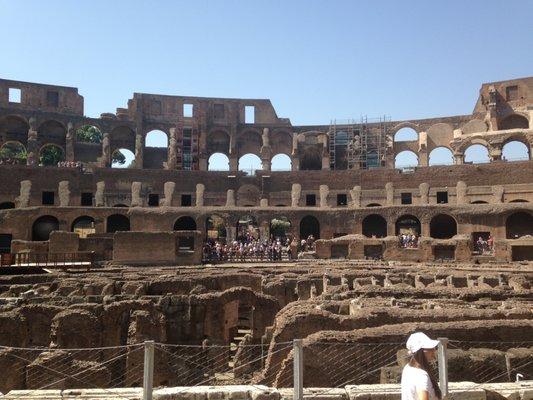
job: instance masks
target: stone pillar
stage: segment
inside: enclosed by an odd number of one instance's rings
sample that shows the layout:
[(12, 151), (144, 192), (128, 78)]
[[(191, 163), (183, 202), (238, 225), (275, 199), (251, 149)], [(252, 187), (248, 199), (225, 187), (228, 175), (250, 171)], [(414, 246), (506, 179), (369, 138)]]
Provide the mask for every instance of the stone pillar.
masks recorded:
[(96, 185), (95, 202), (95, 206), (97, 207), (101, 207), (105, 206), (105, 181), (98, 181)]
[(69, 181), (60, 181), (58, 186), (59, 202), (59, 206), (62, 207), (66, 207), (70, 205), (70, 196)]
[(352, 190), (350, 190), (350, 194), (352, 202), (351, 204), (353, 208), (360, 208), (361, 206), (361, 186), (354, 186)]
[(330, 160), (329, 155), (325, 150), (325, 155), (322, 156), (322, 170), (329, 170), (330, 168)]
[(141, 207), (143, 206), (143, 202), (141, 196), (141, 190), (142, 186), (141, 182), (132, 182), (131, 191), (131, 207)]
[(489, 146), (489, 156), (491, 161), (498, 161), (502, 160), (502, 152), (503, 148), (502, 143), (494, 143)]
[(32, 182), (29, 180), (24, 180), (20, 182), (20, 191), (19, 196), (15, 199), (16, 207), (19, 208), (25, 208), (29, 206), (31, 192)]
[(467, 192), (467, 186), (465, 182), (463, 181), (458, 181), (456, 185), (456, 203), (459, 204), (464, 204), (468, 203)]
[(172, 206), (175, 189), (175, 182), (167, 181), (169, 182), (165, 182), (164, 187), (164, 198), (161, 203), (161, 205), (166, 207), (170, 207)]
[(296, 156), (292, 156), (291, 159), (291, 170), (294, 171), (298, 171), (299, 169), (299, 158)]
[(418, 165), (421, 166), (428, 166), (429, 162), (427, 150), (427, 132), (420, 132), (419, 135), (419, 140), (418, 161)]
[(394, 187), (392, 182), (387, 182), (385, 186), (386, 200), (386, 204), (387, 206), (391, 206), (394, 205)]
[(203, 207), (204, 205), (204, 199), (205, 187), (203, 184), (199, 183), (196, 186), (196, 207)]
[(109, 133), (103, 133), (102, 146), (102, 153), (100, 163), (101, 167), (106, 168), (107, 168), (111, 167), (112, 161), (112, 157), (110, 143), (110, 138)]
[(66, 161), (74, 161), (74, 133), (75, 135), (73, 124), (69, 121), (67, 125), (66, 142), (66, 152), (65, 156)]
[(175, 170), (177, 166), (177, 144), (176, 127), (171, 127), (169, 133), (169, 145), (168, 150), (167, 169), (170, 170)]
[(260, 153), (261, 153), (262, 169), (268, 171), (272, 170), (271, 169), (271, 165), (272, 151), (270, 146), (269, 129), (270, 128), (263, 128), (262, 141), (262, 145)]
[(143, 167), (143, 162), (144, 156), (143, 158), (144, 148), (144, 139), (143, 135), (139, 132), (137, 132), (135, 136), (135, 158), (134, 167), (137, 168), (142, 169)]
[(268, 207), (268, 198), (261, 198), (260, 201), (260, 207), (264, 208)]
[(207, 143), (207, 133), (204, 128), (200, 130), (199, 135), (199, 170), (203, 171), (207, 171), (208, 170), (208, 166)]
[(234, 207), (236, 203), (235, 202), (235, 191), (232, 189), (228, 189), (227, 192), (226, 207)]
[(492, 187), (493, 197), (493, 203), (503, 203), (503, 199), (505, 191), (505, 189), (503, 185), (497, 185)]
[(226, 229), (226, 238), (228, 243), (230, 243), (236, 239), (236, 227), (234, 226), (227, 226)]
[(301, 185), (297, 183), (293, 183), (292, 185), (291, 194), (291, 206), (294, 207), (298, 207), (299, 205), (301, 194)]
[(260, 224), (259, 229), (260, 240), (268, 240), (270, 236), (270, 228), (269, 223), (268, 221), (264, 221), (264, 222)]
[(229, 167), (230, 171), (238, 171), (238, 158), (235, 156), (230, 156), (229, 159)]
[(455, 164), (458, 165), (462, 165), (464, 162), (464, 154), (462, 153), (454, 153), (453, 155)]
[(262, 158), (262, 170), (266, 171), (270, 171), (271, 169), (271, 158)]
[(420, 205), (425, 205), (429, 204), (429, 190), (430, 188), (428, 183), (424, 182), (419, 185), (420, 197)]
[(323, 208), (327, 208), (328, 206), (328, 201), (329, 189), (328, 185), (320, 185), (319, 189), (320, 199), (320, 207)]
[(29, 125), (30, 127), (28, 131), (27, 142), (27, 165), (37, 165), (39, 161), (39, 150), (38, 141), (37, 122), (35, 118), (31, 117), (29, 120)]

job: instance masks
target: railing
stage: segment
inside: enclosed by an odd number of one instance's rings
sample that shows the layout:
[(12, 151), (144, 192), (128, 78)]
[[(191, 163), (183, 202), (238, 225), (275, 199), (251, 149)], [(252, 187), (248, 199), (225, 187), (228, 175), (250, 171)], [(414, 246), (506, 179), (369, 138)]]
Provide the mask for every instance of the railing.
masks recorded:
[(95, 261), (95, 252), (89, 252), (50, 253), (26, 253), (4, 254), (1, 255), (1, 266), (30, 267), (57, 269), (81, 269), (85, 268), (89, 270), (94, 267)]

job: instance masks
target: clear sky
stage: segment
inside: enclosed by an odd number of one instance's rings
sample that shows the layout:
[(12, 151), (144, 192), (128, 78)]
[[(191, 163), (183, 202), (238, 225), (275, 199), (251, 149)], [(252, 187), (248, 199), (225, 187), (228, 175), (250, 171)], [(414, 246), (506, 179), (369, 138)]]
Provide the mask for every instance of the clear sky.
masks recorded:
[(279, 117), (289, 117), (293, 124), (329, 124), (330, 120), (388, 115), (393, 119), (411, 119), (472, 113), (481, 83), (533, 75), (533, 0), (363, 1), (266, 0), (122, 1), (0, 0), (2, 48), (0, 52), (0, 77), (5, 78), (78, 87), (85, 100), (85, 114), (93, 117), (126, 105), (133, 92), (271, 99)]

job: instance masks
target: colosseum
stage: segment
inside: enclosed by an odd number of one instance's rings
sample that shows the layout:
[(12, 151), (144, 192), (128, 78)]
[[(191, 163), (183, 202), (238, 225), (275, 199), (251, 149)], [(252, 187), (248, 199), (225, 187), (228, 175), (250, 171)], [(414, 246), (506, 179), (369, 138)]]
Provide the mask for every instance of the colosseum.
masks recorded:
[[(324, 125), (298, 126), (278, 116), (270, 100), (196, 97), (134, 93), (127, 106), (94, 118), (84, 116), (84, 101), (77, 88), (0, 79), (0, 363), (3, 373), (0, 390), (8, 398), (153, 398), (143, 396), (147, 348), (152, 350), (154, 399), (347, 400), (375, 397), (398, 400), (398, 382), (405, 359), (405, 338), (416, 329), (444, 339), (451, 398), (528, 400), (533, 397), (533, 160), (533, 81), (532, 77), (482, 84), (472, 114), (403, 121), (388, 118), (330, 121)], [(260, 159), (261, 168), (246, 171), (245, 157)], [(164, 137), (163, 146), (154, 146), (148, 139), (154, 131)], [(471, 148), (481, 149), (484, 159), (470, 159)], [(520, 156), (506, 154), (509, 145), (523, 150)], [(402, 165), (402, 155), (408, 154), (415, 164)], [(299, 395), (294, 389), (298, 380), (305, 390)]]

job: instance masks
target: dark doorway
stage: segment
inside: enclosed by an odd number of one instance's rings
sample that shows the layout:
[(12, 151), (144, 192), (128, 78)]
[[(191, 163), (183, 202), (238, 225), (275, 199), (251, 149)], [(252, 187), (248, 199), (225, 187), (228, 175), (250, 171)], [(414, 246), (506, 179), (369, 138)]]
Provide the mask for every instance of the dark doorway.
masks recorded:
[(0, 234), (0, 254), (7, 254), (11, 253), (11, 249), (12, 235), (10, 234)]
[(454, 260), (455, 258), (455, 246), (435, 246), (433, 250), (435, 260)]
[(430, 225), (430, 237), (437, 239), (447, 239), (451, 238), (457, 234), (457, 224), (454, 218), (446, 214), (439, 214), (432, 218)]
[(529, 235), (533, 236), (533, 217), (530, 213), (526, 212), (516, 212), (508, 217), (506, 221), (506, 237), (509, 239), (516, 239), (525, 236)]
[(311, 234), (316, 239), (320, 239), (320, 225), (318, 220), (313, 216), (305, 216), (300, 222), (300, 239), (307, 239)]
[(512, 261), (533, 261), (533, 246), (512, 246)]
[(42, 216), (36, 220), (33, 224), (32, 231), (32, 241), (44, 241), (49, 240), (49, 236), (51, 232), (59, 230), (59, 222), (56, 217), (50, 216)]
[(5, 203), (0, 203), (0, 210), (3, 209), (13, 209), (15, 208), (15, 204), (12, 202), (3, 202)]
[(373, 237), (378, 238), (387, 237), (387, 223), (385, 219), (381, 216), (376, 214), (372, 214), (364, 218), (362, 222), (362, 231), (364, 236), (372, 238)]
[(196, 230), (197, 226), (195, 221), (192, 217), (186, 216), (184, 216), (177, 219), (174, 225), (174, 230), (177, 231), (183, 231)]
[(120, 231), (130, 231), (130, 221), (128, 217), (124, 215), (119, 214), (115, 214), (107, 217), (106, 232), (109, 233), (114, 233)]

